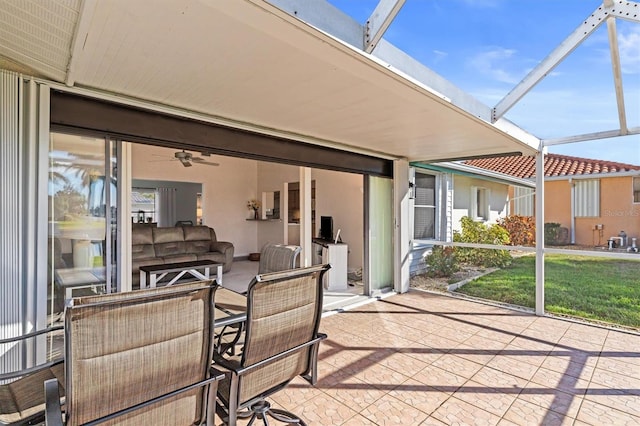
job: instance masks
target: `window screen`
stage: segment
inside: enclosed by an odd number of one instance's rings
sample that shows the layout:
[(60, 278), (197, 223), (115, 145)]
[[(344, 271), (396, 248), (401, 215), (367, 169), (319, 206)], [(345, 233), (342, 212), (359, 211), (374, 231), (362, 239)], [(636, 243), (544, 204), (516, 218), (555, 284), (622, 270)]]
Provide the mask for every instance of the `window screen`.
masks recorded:
[(436, 179), (434, 175), (416, 174), (415, 181), (415, 198), (414, 221), (414, 238), (421, 239), (435, 238), (436, 199)]
[(600, 184), (599, 186), (600, 181), (591, 179), (592, 180), (579, 180), (575, 181), (574, 193), (575, 199), (575, 207), (576, 217), (600, 217)]

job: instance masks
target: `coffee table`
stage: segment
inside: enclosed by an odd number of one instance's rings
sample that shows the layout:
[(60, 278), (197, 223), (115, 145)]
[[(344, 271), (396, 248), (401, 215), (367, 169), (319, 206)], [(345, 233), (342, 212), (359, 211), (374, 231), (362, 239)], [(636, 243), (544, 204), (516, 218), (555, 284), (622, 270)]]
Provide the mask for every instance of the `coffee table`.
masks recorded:
[[(205, 280), (210, 279), (210, 270), (216, 267), (216, 280), (218, 284), (222, 284), (222, 272), (223, 264), (212, 261), (204, 260), (194, 261), (171, 263), (156, 265), (140, 266), (140, 289), (146, 288), (147, 282), (147, 276), (149, 276), (149, 287), (153, 288), (170, 273), (178, 273), (173, 278), (164, 285), (172, 285), (186, 274), (189, 274), (198, 279)], [(204, 270), (203, 274), (198, 270)]]

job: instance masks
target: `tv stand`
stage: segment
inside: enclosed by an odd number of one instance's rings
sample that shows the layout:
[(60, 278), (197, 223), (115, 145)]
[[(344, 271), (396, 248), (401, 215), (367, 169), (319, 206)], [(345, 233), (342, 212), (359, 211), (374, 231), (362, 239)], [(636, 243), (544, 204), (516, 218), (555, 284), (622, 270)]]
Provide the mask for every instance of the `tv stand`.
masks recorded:
[(318, 238), (313, 238), (313, 264), (323, 264), (327, 263), (331, 264), (331, 269), (325, 273), (323, 280), (323, 285), (326, 291), (344, 291), (348, 290), (347, 277), (348, 249), (347, 244), (339, 243)]

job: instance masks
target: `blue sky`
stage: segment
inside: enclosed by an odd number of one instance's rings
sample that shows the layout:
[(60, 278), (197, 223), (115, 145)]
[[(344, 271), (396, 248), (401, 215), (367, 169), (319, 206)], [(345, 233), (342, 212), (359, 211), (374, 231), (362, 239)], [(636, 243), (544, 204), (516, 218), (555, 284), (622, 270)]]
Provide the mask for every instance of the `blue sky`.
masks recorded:
[[(385, 39), (492, 108), (541, 61), (564, 40), (601, 4), (601, 0), (407, 0), (385, 35)], [(618, 118), (606, 26), (602, 25), (506, 114), (507, 118), (541, 139), (576, 135), (619, 129)], [(617, 25), (628, 127), (640, 127), (640, 24), (617, 19)], [(640, 134), (628, 137), (576, 143), (550, 147), (549, 152), (640, 165)], [(362, 25), (370, 15), (379, 1), (375, 0), (328, 0)]]

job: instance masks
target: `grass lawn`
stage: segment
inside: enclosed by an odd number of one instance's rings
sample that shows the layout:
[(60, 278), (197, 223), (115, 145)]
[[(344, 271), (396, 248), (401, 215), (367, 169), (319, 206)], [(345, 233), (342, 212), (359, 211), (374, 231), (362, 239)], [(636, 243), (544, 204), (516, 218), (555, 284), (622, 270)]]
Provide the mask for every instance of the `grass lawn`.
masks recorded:
[[(545, 311), (552, 313), (556, 313), (609, 322), (637, 328), (640, 328), (640, 262), (579, 256), (547, 255), (545, 259)], [(535, 256), (525, 256), (514, 259), (511, 266), (484, 276), (459, 288), (457, 292), (477, 297), (533, 308), (535, 307)]]

